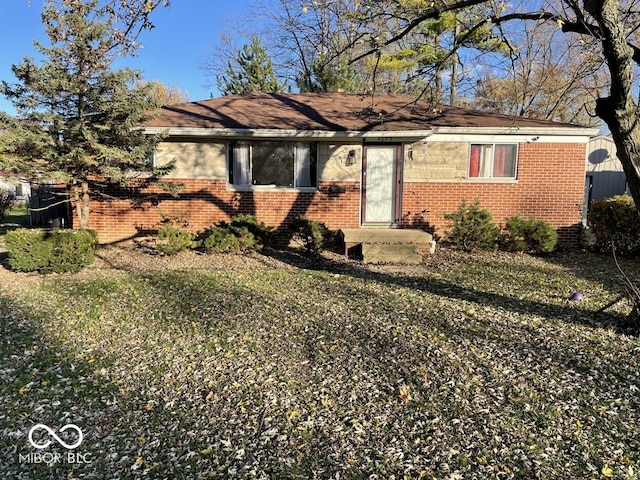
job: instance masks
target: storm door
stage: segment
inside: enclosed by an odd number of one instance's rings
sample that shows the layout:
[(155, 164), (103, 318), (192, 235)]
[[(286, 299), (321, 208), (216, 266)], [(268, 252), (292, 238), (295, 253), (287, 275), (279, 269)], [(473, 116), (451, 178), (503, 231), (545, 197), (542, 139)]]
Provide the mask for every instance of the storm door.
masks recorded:
[(362, 194), (362, 225), (371, 225), (390, 226), (399, 223), (401, 184), (401, 147), (397, 145), (364, 146)]

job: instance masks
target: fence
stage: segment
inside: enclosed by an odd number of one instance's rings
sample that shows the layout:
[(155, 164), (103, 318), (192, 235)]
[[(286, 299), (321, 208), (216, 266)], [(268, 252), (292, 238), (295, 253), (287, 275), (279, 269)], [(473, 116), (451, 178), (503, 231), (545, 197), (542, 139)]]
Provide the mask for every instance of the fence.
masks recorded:
[(71, 217), (70, 204), (66, 201), (69, 197), (66, 186), (62, 184), (47, 183), (31, 184), (31, 193), (28, 203), (30, 220), (30, 224), (39, 226), (63, 228), (69, 225), (69, 221)]

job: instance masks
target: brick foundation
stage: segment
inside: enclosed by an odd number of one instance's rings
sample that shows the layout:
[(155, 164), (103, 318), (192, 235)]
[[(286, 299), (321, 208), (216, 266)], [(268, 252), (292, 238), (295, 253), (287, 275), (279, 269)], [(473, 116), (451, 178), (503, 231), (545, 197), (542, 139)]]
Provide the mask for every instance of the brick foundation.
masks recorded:
[(106, 199), (101, 201), (93, 200), (91, 206), (90, 227), (98, 231), (100, 243), (109, 243), (127, 240), (156, 231), (163, 213), (172, 216), (183, 216), (188, 220), (190, 227), (196, 230), (202, 230), (220, 221), (229, 221), (236, 214), (253, 214), (259, 220), (276, 229), (284, 229), (295, 217), (302, 215), (323, 222), (331, 229), (359, 227), (360, 213), (360, 184), (356, 182), (322, 183), (317, 192), (273, 191), (236, 192), (228, 190), (226, 182), (221, 180), (185, 180), (165, 181), (184, 185), (184, 190), (180, 191), (179, 198), (174, 198), (157, 186), (121, 188), (105, 191), (107, 195), (125, 200)]

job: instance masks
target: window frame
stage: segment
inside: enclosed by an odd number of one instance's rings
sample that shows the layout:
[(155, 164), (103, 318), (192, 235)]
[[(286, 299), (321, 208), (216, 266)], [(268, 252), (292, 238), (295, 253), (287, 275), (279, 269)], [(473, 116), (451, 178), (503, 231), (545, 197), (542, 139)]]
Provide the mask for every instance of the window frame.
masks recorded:
[[(268, 189), (306, 191), (317, 191), (319, 187), (318, 152), (318, 142), (293, 140), (268, 139), (258, 140), (239, 139), (227, 141), (227, 182), (229, 187), (235, 190), (263, 190)], [(293, 153), (292, 177), (293, 183), (288, 185), (279, 185), (275, 183), (263, 184), (256, 183), (254, 175), (253, 148), (262, 144), (278, 144), (282, 146), (291, 146)], [(297, 147), (308, 149), (309, 154), (308, 173), (310, 186), (299, 186), (300, 174), (306, 167), (298, 165)], [(243, 166), (235, 163), (234, 149), (241, 144), (247, 145), (248, 149), (247, 169), (244, 173), (239, 171)], [(248, 176), (248, 183), (235, 183), (237, 173)]]
[[(469, 142), (469, 147), (467, 159), (467, 179), (474, 181), (485, 181), (489, 180), (496, 181), (510, 181), (517, 180), (518, 176), (519, 143), (513, 142)], [(513, 161), (513, 176), (494, 176), (496, 159), (496, 147), (513, 147), (514, 156)], [(472, 152), (474, 147), (478, 147), (482, 150), (483, 147), (491, 147), (491, 156), (490, 175), (485, 176), (479, 174), (483, 167), (479, 167), (479, 173), (476, 177), (471, 175), (472, 161)]]

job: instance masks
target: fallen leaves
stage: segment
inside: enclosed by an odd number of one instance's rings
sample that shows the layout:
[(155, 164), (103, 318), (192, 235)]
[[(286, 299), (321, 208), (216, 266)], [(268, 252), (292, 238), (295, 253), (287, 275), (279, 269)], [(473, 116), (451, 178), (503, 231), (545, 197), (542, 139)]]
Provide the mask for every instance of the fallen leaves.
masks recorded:
[[(539, 478), (634, 478), (639, 461), (640, 406), (637, 400), (640, 377), (632, 361), (640, 352), (638, 340), (590, 322), (591, 303), (614, 295), (606, 277), (593, 278), (564, 259), (556, 262), (519, 255), (491, 255), (449, 259), (410, 275), (348, 264), (339, 271), (304, 270), (251, 258), (212, 270), (93, 270), (48, 282), (12, 274), (12, 282), (0, 283), (1, 330), (0, 401), (8, 407), (0, 415), (0, 423), (9, 427), (2, 444), (3, 452), (29, 452), (25, 437), (32, 424), (78, 422), (86, 433), (81, 450), (96, 459), (77, 471), (89, 477), (228, 478), (523, 478), (536, 471)], [(3, 477), (39, 478), (36, 465), (0, 466)], [(573, 288), (586, 293), (581, 305), (566, 306), (566, 292)], [(63, 465), (53, 466), (50, 475), (67, 476)]]

